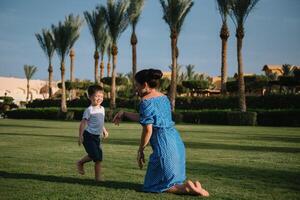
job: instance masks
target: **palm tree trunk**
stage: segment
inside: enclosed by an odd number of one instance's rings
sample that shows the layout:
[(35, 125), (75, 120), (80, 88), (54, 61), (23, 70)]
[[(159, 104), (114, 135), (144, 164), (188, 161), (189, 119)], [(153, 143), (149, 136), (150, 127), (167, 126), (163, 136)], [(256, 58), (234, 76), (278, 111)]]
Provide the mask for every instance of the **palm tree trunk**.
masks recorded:
[(246, 112), (246, 104), (245, 91), (245, 87), (243, 69), (242, 50), (243, 39), (244, 35), (244, 31), (243, 27), (239, 26), (237, 29), (236, 33), (237, 41), (237, 51), (238, 69), (238, 80), (239, 98), (239, 108), (241, 112)]
[(29, 90), (30, 86), (29, 83), (29, 79), (27, 79), (27, 90), (26, 103), (28, 103), (29, 97)]
[(65, 80), (65, 66), (63, 58), (61, 61), (61, 69), (60, 67), (61, 73), (61, 79), (62, 87), (61, 102), (61, 111), (63, 112), (67, 112), (66, 99), (66, 95)]
[(171, 52), (172, 58), (172, 67), (171, 78), (171, 82), (169, 94), (169, 98), (171, 103), (171, 108), (174, 113), (175, 109), (175, 105), (176, 91), (177, 83), (176, 79), (177, 65), (176, 53), (177, 43), (177, 35), (176, 31), (172, 31), (171, 36), (171, 48), (172, 54)]
[(136, 50), (136, 46), (138, 41), (136, 36), (135, 31), (133, 31), (131, 37), (132, 53), (132, 78), (133, 92), (135, 89), (134, 83), (135, 81), (135, 76), (137, 69)]
[(112, 110), (116, 108), (116, 67), (117, 57), (118, 49), (116, 45), (113, 45), (112, 48), (113, 62), (112, 75), (111, 90), (110, 105), (110, 109)]
[(100, 80), (99, 81), (101, 86), (103, 87), (103, 82), (102, 84), (101, 80), (104, 76), (104, 58), (103, 53), (101, 57), (100, 70)]
[(111, 53), (109, 50), (108, 54), (108, 58), (107, 69), (107, 77), (110, 77), (111, 76), (110, 72), (111, 68)]
[(98, 72), (98, 66), (99, 58), (99, 54), (97, 50), (95, 50), (94, 55), (95, 62), (94, 67), (94, 80), (96, 84), (99, 83)]
[(222, 40), (222, 55), (221, 78), (221, 93), (222, 95), (226, 95), (227, 89), (226, 90), (227, 74), (227, 42), (229, 35), (228, 27), (226, 22), (224, 22), (221, 29), (220, 36)]
[[(71, 88), (72, 88), (72, 84), (74, 81), (74, 61), (75, 53), (73, 49), (71, 49), (70, 53), (69, 57), (70, 55), (70, 78)], [(75, 90), (74, 89), (71, 89), (70, 92), (70, 99), (73, 99), (75, 96), (75, 92), (74, 94)]]
[(53, 76), (53, 69), (50, 57), (49, 60), (49, 65), (48, 70), (49, 76), (48, 78), (49, 84), (48, 88), (49, 98), (52, 98), (53, 94), (52, 88)]

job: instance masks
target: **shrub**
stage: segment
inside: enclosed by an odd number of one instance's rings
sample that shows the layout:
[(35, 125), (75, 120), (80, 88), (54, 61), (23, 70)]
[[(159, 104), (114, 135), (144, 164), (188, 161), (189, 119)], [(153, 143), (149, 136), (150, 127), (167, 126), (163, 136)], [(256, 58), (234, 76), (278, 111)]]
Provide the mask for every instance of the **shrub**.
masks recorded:
[(255, 112), (246, 112), (235, 111), (231, 112), (228, 112), (227, 115), (228, 121), (228, 125), (246, 125), (255, 126), (256, 124), (257, 117), (257, 113)]
[(260, 110), (262, 111), (257, 111), (258, 115), (257, 116), (257, 124), (263, 126), (300, 126), (300, 110), (272, 110), (264, 111)]

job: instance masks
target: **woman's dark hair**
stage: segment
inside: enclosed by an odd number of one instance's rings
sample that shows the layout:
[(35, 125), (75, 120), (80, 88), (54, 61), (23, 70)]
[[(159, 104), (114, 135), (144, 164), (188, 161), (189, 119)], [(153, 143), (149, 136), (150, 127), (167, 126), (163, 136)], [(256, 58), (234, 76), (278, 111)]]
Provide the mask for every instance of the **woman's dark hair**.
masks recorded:
[(161, 71), (162, 70), (154, 69), (145, 69), (136, 73), (135, 78), (136, 81), (140, 84), (144, 84), (146, 81), (150, 88), (155, 88), (159, 86), (159, 81), (161, 78), (163, 74)]

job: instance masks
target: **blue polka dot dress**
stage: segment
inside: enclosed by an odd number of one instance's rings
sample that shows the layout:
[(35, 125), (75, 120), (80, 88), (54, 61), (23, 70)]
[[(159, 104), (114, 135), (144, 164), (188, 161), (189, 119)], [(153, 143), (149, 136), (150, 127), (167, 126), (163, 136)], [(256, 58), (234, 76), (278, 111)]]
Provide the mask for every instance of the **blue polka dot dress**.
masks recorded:
[(177, 184), (181, 184), (186, 180), (185, 171), (185, 148), (180, 136), (174, 126), (174, 122), (172, 121), (170, 101), (166, 96), (160, 96), (142, 100), (140, 104), (140, 124), (142, 125), (153, 124), (153, 130), (150, 142), (153, 152), (150, 156), (144, 183), (143, 191), (147, 192), (163, 192)]

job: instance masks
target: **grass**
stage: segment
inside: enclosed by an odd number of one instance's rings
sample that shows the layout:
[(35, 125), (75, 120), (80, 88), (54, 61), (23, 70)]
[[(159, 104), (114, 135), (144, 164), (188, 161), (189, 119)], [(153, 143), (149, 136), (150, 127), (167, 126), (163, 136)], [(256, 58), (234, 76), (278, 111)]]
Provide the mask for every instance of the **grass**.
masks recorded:
[[(181, 196), (170, 194), (154, 194), (141, 192), (145, 169), (139, 170), (135, 161), (141, 128), (138, 124), (126, 123), (122, 124), (118, 127), (108, 123), (106, 125), (111, 137), (103, 143), (104, 155), (104, 183), (94, 183), (93, 178), (93, 163), (86, 164), (86, 176), (81, 176), (76, 173), (74, 162), (85, 154), (83, 148), (77, 145), (78, 122), (71, 122), (36, 120), (18, 120), (0, 119), (0, 199), (131, 199), (197, 199), (201, 197)], [(258, 199), (269, 200), (280, 199), (285, 200), (300, 199), (300, 128), (246, 127), (229, 126), (177, 125), (186, 146), (187, 160), (186, 166), (188, 179), (200, 180), (211, 195), (210, 200), (221, 199), (226, 200), (249, 199), (254, 200)], [(152, 151), (148, 147), (146, 154), (147, 158)]]

